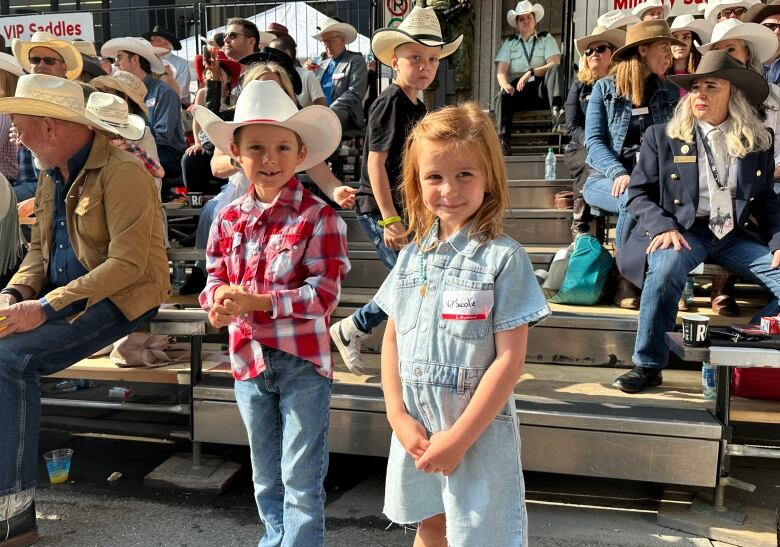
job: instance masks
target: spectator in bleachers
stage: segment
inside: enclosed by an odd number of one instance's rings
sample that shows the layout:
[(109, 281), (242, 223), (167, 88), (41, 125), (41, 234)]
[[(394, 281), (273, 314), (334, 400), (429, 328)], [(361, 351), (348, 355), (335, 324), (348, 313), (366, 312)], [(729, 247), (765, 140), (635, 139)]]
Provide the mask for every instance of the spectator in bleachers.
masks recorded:
[(143, 82), (147, 89), (147, 93), (144, 99), (148, 112), (147, 124), (151, 129), (157, 145), (158, 156), (168, 178), (176, 178), (181, 176), (181, 158), (185, 150), (180, 98), (169, 86), (153, 75), (164, 74), (163, 62), (155, 55), (152, 45), (142, 38), (127, 37), (112, 39), (105, 43), (101, 49), (101, 54), (115, 59), (116, 68), (131, 73)]
[[(327, 106), (324, 93), (319, 81), (314, 73), (310, 70), (304, 70), (297, 61), (295, 63), (295, 70), (298, 74), (302, 83), (302, 89), (301, 93), (297, 95), (297, 101), (301, 107), (316, 105)], [(297, 45), (291, 36), (280, 36), (271, 42), (270, 47), (277, 49), (284, 52), (293, 60), (297, 59)]]
[(290, 37), (287, 27), (277, 22), (270, 22), (266, 28), (266, 32), (273, 34), (277, 38), (286, 37)]
[[(588, 152), (587, 160), (592, 169), (584, 185), (583, 196), (588, 204), (609, 213), (618, 214), (615, 239), (618, 251), (628, 236), (632, 224), (625, 210), (627, 198), (626, 192), (644, 131), (651, 125), (666, 122), (671, 116), (679, 97), (678, 88), (662, 79), (671, 65), (671, 45), (683, 44), (672, 37), (669, 27), (665, 21), (647, 20), (628, 27), (625, 45), (614, 52), (612, 58), (613, 66), (610, 76), (600, 79), (594, 86), (586, 114), (585, 139)], [(639, 307), (636, 288), (621, 278), (615, 296), (615, 305), (633, 310)]]
[(598, 17), (596, 26), (605, 28), (608, 30), (626, 30), (628, 26), (636, 23), (640, 21), (639, 18), (634, 15), (628, 10), (623, 10), (619, 9), (610, 11)]
[(254, 23), (246, 19), (238, 18), (232, 18), (227, 20), (224, 35), (224, 43), (223, 50), (227, 56), (235, 61), (239, 61), (243, 58), (255, 52), (268, 45), (276, 36), (268, 32), (261, 32)]
[(70, 43), (81, 53), (83, 65), (82, 71), (78, 79), (83, 82), (88, 83), (95, 77), (103, 76), (107, 74), (99, 60), (93, 43), (88, 41), (80, 40), (75, 40)]
[(297, 95), (302, 93), (302, 80), (295, 68), (294, 58), (283, 51), (272, 47), (265, 47), (260, 51), (252, 54), (242, 59), (240, 62), (247, 67), (247, 81), (254, 79), (248, 76), (249, 73), (256, 64), (267, 64), (271, 63), (277, 65), (283, 69), (292, 86), (293, 92)]
[(780, 84), (780, 0), (775, 0), (768, 5), (760, 3), (750, 7), (742, 17), (742, 21), (761, 24), (774, 32), (778, 40), (778, 48), (774, 56), (764, 63), (765, 75), (769, 83), (775, 85)]
[(518, 33), (504, 41), (495, 58), (497, 64), (496, 77), (501, 89), (495, 105), (496, 114), (505, 154), (511, 155), (511, 139), (513, 114), (518, 110), (528, 110), (549, 109), (553, 111), (553, 119), (557, 123), (558, 109), (563, 106), (562, 78), (560, 68), (561, 55), (557, 41), (548, 32), (537, 32), (537, 24), (544, 16), (544, 9), (541, 4), (533, 4), (527, 0), (521, 0), (514, 9), (507, 12), (506, 21)]
[[(17, 177), (18, 171), (18, 145), (15, 139), (11, 139), (9, 133), (12, 123), (9, 114), (0, 114), (0, 174), (4, 175), (9, 183), (13, 184)], [(22, 67), (14, 57), (8, 54), (0, 52), (0, 98), (14, 96), (18, 80), (23, 73)]]
[(180, 57), (172, 53), (172, 51), (180, 51), (182, 47), (181, 43), (175, 35), (164, 28), (160, 25), (156, 25), (152, 31), (144, 36), (155, 48), (162, 48), (166, 52), (159, 56), (163, 62), (170, 63), (175, 70), (175, 79), (179, 87), (182, 105), (186, 106), (190, 104), (190, 87), (191, 79), (189, 65), (186, 58)]
[(657, 20), (666, 20), (668, 17), (671, 9), (669, 3), (665, 2), (662, 0), (645, 0), (632, 9), (631, 13), (637, 17), (640, 21)]
[(626, 36), (625, 30), (608, 30), (603, 27), (596, 27), (592, 34), (576, 40), (576, 47), (580, 55), (578, 77), (570, 88), (565, 105), (565, 115), (566, 127), (570, 140), (566, 147), (564, 157), (573, 180), (573, 189), (574, 199), (572, 231), (574, 235), (588, 231), (588, 225), (583, 220), (586, 205), (582, 196), (582, 189), (588, 174), (588, 167), (586, 163), (587, 152), (585, 146), (585, 123), (587, 107), (595, 82), (609, 74), (613, 52), (624, 45)]
[[(701, 58), (699, 51), (693, 47), (693, 43), (701, 44), (709, 42), (713, 28), (706, 20), (696, 19), (690, 13), (675, 17), (670, 27), (673, 37), (685, 45), (675, 45), (671, 48), (673, 60), (670, 70), (670, 74), (681, 75), (694, 73)], [(681, 88), (680, 93), (682, 97), (686, 92)]]
[(622, 274), (643, 288), (632, 370), (616, 379), (614, 385), (625, 392), (635, 393), (663, 382), (661, 370), (667, 366), (669, 349), (664, 334), (674, 329), (678, 302), (690, 271), (702, 262), (715, 262), (772, 291), (775, 297), (780, 296), (780, 201), (774, 193), (772, 136), (756, 115), (769, 91), (764, 77), (721, 50), (705, 53), (695, 75), (669, 76), (670, 80), (689, 91), (668, 123), (649, 127), (642, 145), (638, 164), (631, 177), (628, 208), (638, 222), (617, 258)]
[(358, 36), (357, 30), (351, 25), (334, 18), (325, 18), (318, 27), (319, 32), (312, 37), (324, 43), (328, 58), (321, 62), (316, 72), (324, 93), (327, 104), (340, 119), (343, 131), (363, 131), (365, 127), (365, 119), (362, 104), (367, 84), (367, 67), (362, 54), (347, 50), (346, 45), (355, 42)]
[(714, 25), (720, 22), (731, 18), (735, 19), (739, 19), (746, 13), (748, 8), (759, 2), (757, 0), (711, 0), (705, 4), (704, 13), (705, 20)]

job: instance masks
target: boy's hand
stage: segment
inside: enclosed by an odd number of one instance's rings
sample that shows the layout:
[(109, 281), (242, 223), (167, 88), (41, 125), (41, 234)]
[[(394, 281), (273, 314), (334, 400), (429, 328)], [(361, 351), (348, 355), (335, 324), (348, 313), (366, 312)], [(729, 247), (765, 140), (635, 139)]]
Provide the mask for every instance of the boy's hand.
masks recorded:
[(454, 438), (450, 431), (436, 432), (430, 438), (429, 445), (424, 454), (415, 463), (417, 469), (427, 473), (441, 473), (445, 476), (448, 476), (454, 472), (461, 462), (467, 449), (466, 445)]
[(272, 311), (272, 304), (270, 295), (266, 294), (255, 294), (247, 293), (245, 287), (241, 285), (223, 285), (216, 290), (215, 295), (215, 306), (220, 304), (229, 309), (232, 314), (241, 314), (250, 313), (256, 311), (263, 311), (268, 312)]
[(350, 208), (354, 207), (355, 201), (355, 195), (358, 190), (349, 186), (344, 185), (336, 187), (333, 191), (332, 200), (343, 208)]
[(406, 230), (402, 222), (397, 222), (384, 228), (384, 244), (391, 249), (399, 250), (408, 242), (408, 238), (404, 235)]
[(223, 313), (225, 307), (216, 305), (208, 312), (208, 318), (212, 325), (217, 328), (221, 328), (226, 326), (230, 324), (236, 316), (235, 314)]
[(425, 453), (430, 444), (424, 426), (407, 414), (405, 414), (395, 419), (391, 425), (393, 430), (400, 443), (410, 456), (416, 461)]

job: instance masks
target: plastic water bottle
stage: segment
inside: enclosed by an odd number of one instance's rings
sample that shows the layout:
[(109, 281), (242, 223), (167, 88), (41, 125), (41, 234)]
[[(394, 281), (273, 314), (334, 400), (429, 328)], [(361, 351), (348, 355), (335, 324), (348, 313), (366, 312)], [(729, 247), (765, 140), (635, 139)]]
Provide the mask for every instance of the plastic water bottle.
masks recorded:
[(701, 371), (702, 385), (702, 390), (703, 396), (707, 399), (716, 399), (716, 367), (707, 362), (703, 362)]
[(547, 154), (545, 158), (545, 180), (556, 180), (556, 157), (554, 151), (552, 147), (550, 147)]

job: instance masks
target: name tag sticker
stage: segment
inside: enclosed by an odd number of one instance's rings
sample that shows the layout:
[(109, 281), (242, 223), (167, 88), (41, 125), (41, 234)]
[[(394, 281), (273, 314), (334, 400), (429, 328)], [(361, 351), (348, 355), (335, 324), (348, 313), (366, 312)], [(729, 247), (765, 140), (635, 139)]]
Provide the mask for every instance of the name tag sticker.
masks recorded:
[(674, 156), (673, 161), (675, 163), (695, 163), (697, 159), (696, 156)]
[(487, 319), (494, 302), (493, 290), (485, 290), (473, 291), (465, 290), (463, 291), (445, 291), (443, 295), (441, 318), (443, 320), (483, 320)]
[(633, 108), (631, 111), (631, 115), (634, 116), (644, 115), (649, 114), (649, 108), (647, 107), (641, 107), (639, 108)]
[(78, 215), (83, 215), (87, 210), (89, 206), (90, 202), (90, 196), (85, 196), (80, 199), (74, 212)]
[(535, 77), (534, 75), (531, 75), (528, 80), (527, 82), (529, 83), (534, 82), (536, 78)]

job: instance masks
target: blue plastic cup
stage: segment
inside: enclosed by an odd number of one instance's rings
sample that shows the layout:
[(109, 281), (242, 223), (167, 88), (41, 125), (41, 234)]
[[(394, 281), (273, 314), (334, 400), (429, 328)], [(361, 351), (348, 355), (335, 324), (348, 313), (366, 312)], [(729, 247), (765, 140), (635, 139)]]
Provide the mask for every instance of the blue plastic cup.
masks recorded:
[(68, 480), (72, 457), (73, 453), (73, 449), (58, 449), (45, 453), (43, 456), (45, 460), (51, 484), (59, 484)]

